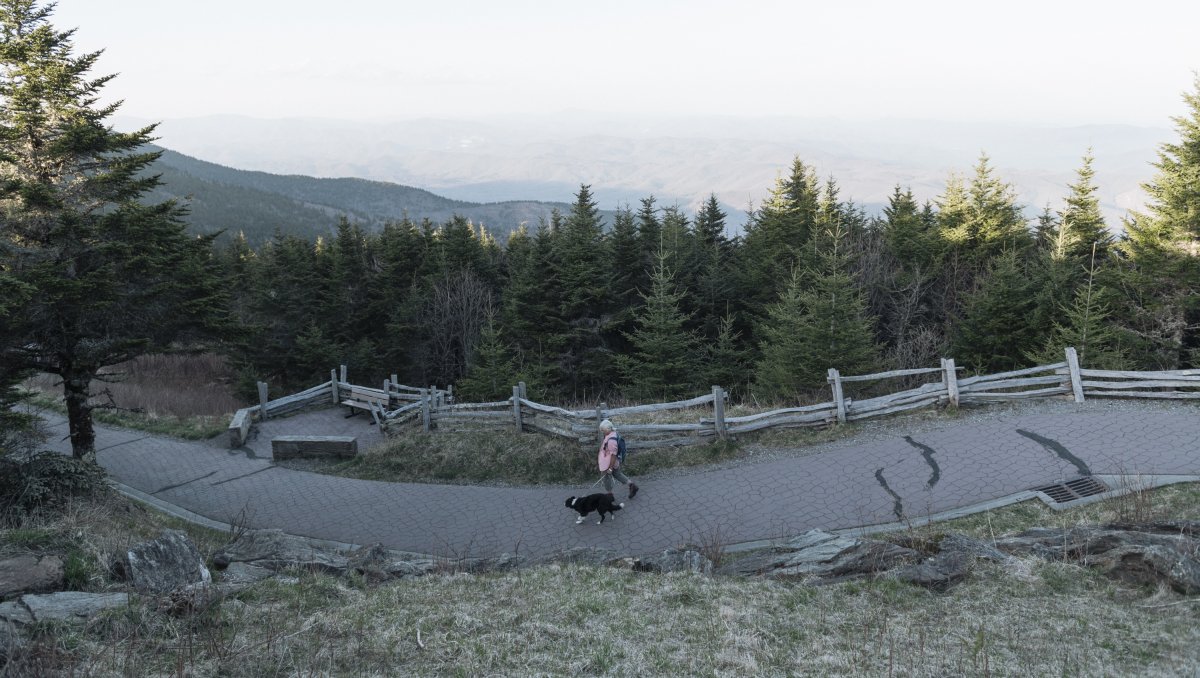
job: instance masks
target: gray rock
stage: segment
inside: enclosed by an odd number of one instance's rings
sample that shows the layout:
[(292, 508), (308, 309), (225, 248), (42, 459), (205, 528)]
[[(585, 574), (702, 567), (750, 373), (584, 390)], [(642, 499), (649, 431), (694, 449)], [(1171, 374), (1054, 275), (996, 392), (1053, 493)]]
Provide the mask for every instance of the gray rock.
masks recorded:
[(44, 595), (32, 594), (22, 596), (19, 602), (27, 608), (35, 623), (50, 620), (65, 621), (84, 621), (107, 609), (128, 606), (128, 594), (120, 593), (58, 592)]
[(1200, 562), (1194, 556), (1182, 553), (1174, 548), (1159, 546), (1147, 546), (1115, 549), (1099, 556), (1089, 556), (1086, 565), (1101, 568), (1107, 576), (1131, 584), (1154, 584), (1165, 583), (1178, 592), (1187, 595), (1200, 594)]
[(239, 562), (252, 564), (276, 572), (292, 568), (304, 569), (338, 575), (344, 574), (348, 566), (348, 558), (338, 550), (311, 540), (284, 534), (281, 530), (252, 530), (243, 534), (235, 541), (225, 546), (217, 556), (227, 563)]
[(776, 546), (766, 552), (740, 559), (727, 567), (721, 568), (720, 572), (764, 576), (774, 578), (792, 578), (817, 577), (837, 579), (875, 573), (900, 565), (919, 561), (922, 557), (917, 551), (886, 542), (866, 540), (814, 530)]
[(249, 585), (273, 576), (273, 572), (268, 569), (245, 563), (238, 562), (230, 564), (228, 568), (223, 571), (220, 583), (222, 585)]
[(369, 581), (381, 581), (392, 577), (388, 571), (388, 565), (394, 560), (388, 550), (379, 543), (375, 543), (355, 550), (349, 556), (347, 563), (347, 570), (362, 576)]
[(19, 653), (26, 643), (25, 638), (17, 627), (11, 623), (0, 621), (0, 668), (7, 662), (7, 660)]
[(549, 554), (535, 558), (529, 563), (531, 565), (568, 564), (605, 565), (619, 558), (615, 550), (592, 547), (574, 547), (553, 552)]
[(1112, 578), (1135, 584), (1166, 584), (1175, 590), (1187, 594), (1200, 593), (1200, 561), (1195, 554), (1200, 553), (1200, 540), (1189, 536), (1190, 529), (1179, 529), (1179, 524), (1160, 523), (1147, 526), (1120, 526), (1140, 529), (1115, 529), (1111, 526), (1098, 527), (1039, 528), (997, 541), (997, 548), (1007, 553), (1036, 555), (1048, 559), (1069, 561), (1099, 569)]
[(1010, 557), (998, 549), (982, 541), (956, 533), (947, 533), (939, 543), (939, 550), (944, 553), (950, 552), (955, 553), (966, 553), (976, 558), (998, 562), (1006, 562)]
[(128, 550), (123, 564), (126, 576), (136, 591), (145, 594), (161, 594), (194, 584), (211, 582), (211, 575), (195, 545), (185, 533), (175, 530), (164, 530), (160, 538), (134, 546)]
[(61, 590), (65, 583), (63, 562), (59, 557), (51, 555), (43, 556), (25, 554), (0, 560), (0, 600), (6, 600), (27, 593), (41, 593)]
[(390, 577), (397, 578), (408, 578), (424, 576), (449, 568), (446, 563), (430, 559), (424, 560), (400, 560), (389, 563), (385, 570)]
[(674, 572), (690, 572), (698, 574), (711, 574), (713, 570), (713, 564), (711, 560), (695, 549), (685, 548), (681, 549), (668, 549), (655, 556), (635, 560), (633, 564), (633, 570), (640, 571), (661, 573)]
[(963, 551), (953, 551), (940, 554), (918, 564), (901, 567), (894, 571), (894, 576), (899, 580), (938, 591), (944, 591), (963, 580), (967, 576), (973, 556)]
[(0, 624), (8, 623), (17, 624), (31, 624), (34, 620), (27, 607), (16, 601), (10, 601), (8, 602), (0, 603)]
[(525, 562), (523, 558), (511, 553), (503, 553), (495, 557), (470, 559), (462, 562), (463, 568), (467, 571), (476, 573), (491, 572), (504, 572), (513, 570), (520, 566)]

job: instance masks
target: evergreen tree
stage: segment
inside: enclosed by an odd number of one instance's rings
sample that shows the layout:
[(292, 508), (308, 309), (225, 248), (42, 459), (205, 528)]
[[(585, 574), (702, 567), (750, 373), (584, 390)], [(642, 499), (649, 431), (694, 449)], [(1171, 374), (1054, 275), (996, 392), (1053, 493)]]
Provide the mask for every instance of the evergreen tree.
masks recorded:
[(986, 373), (1016, 369), (1024, 366), (1025, 357), (1033, 347), (1040, 344), (1040, 338), (1030, 325), (1035, 305), (1031, 278), (1024, 261), (1015, 251), (1007, 251), (997, 257), (980, 287), (967, 300), (964, 317), (959, 321), (952, 351), (954, 356), (966, 367)]
[[(767, 199), (752, 215), (746, 227), (738, 257), (737, 269), (739, 278), (738, 293), (750, 315), (758, 318), (764, 314), (766, 306), (778, 298), (792, 270), (803, 265), (801, 260), (816, 226), (820, 192), (815, 173), (797, 157), (793, 161), (790, 173), (786, 178), (780, 177)], [(743, 329), (753, 330), (753, 324)]]
[(484, 402), (501, 400), (511, 396), (513, 386), (521, 380), (511, 348), (502, 341), (500, 330), (493, 315), (488, 318), (467, 369), (466, 375), (456, 383), (460, 400), (468, 402)]
[(898, 184), (884, 209), (884, 218), (882, 226), (886, 244), (889, 250), (905, 270), (929, 271), (932, 266), (937, 247), (932, 238), (928, 224), (924, 220), (910, 188), (902, 192)]
[(1106, 260), (1114, 239), (1105, 224), (1096, 195), (1097, 188), (1094, 184), (1093, 154), (1089, 148), (1077, 173), (1077, 181), (1069, 186), (1071, 193), (1066, 199), (1066, 208), (1058, 214), (1061, 228), (1069, 233), (1064, 244), (1066, 257), (1073, 262), (1080, 275), (1089, 268), (1092, 259), (1102, 262)]
[[(502, 335), (507, 343), (515, 347), (527, 382), (551, 386), (560, 385), (565, 379), (560, 370), (559, 357), (566, 349), (568, 341), (568, 326), (561, 313), (564, 291), (559, 276), (560, 265), (554, 242), (556, 236), (549, 223), (541, 223), (525, 254), (510, 257), (508, 280), (503, 292), (501, 309)], [(510, 239), (509, 250), (513, 251), (514, 241)], [(518, 251), (522, 249), (517, 239)]]
[(632, 399), (666, 401), (682, 399), (697, 390), (696, 337), (684, 328), (689, 318), (680, 308), (680, 302), (684, 295), (672, 289), (672, 275), (665, 265), (665, 253), (653, 273), (653, 282), (650, 293), (643, 296), (645, 303), (636, 320), (636, 329), (627, 337), (633, 347), (633, 354), (619, 356), (617, 360), (623, 379), (623, 392)]
[(1149, 195), (1148, 213), (1135, 213), (1125, 224), (1126, 237), (1117, 245), (1130, 264), (1121, 272), (1121, 285), (1127, 292), (1119, 307), (1123, 316), (1121, 322), (1137, 340), (1138, 362), (1164, 370), (1200, 365), (1200, 208), (1200, 97), (1200, 76), (1196, 76), (1194, 91), (1183, 95), (1189, 114), (1173, 118), (1180, 141), (1162, 144), (1155, 166), (1157, 170), (1154, 180), (1143, 187)]
[(1087, 281), (1077, 289), (1071, 304), (1064, 304), (1060, 308), (1066, 322), (1054, 321), (1049, 335), (1038, 351), (1029, 353), (1028, 359), (1035, 364), (1054, 364), (1062, 361), (1065, 347), (1076, 347), (1081, 366), (1091, 369), (1120, 370), (1129, 368), (1129, 359), (1118, 330), (1112, 325), (1108, 308), (1101, 300), (1101, 296), (1095, 286), (1095, 266), (1088, 273)]
[(556, 240), (562, 296), (561, 316), (569, 328), (565, 350), (561, 357), (568, 390), (575, 398), (599, 395), (612, 380), (612, 354), (604, 342), (605, 325), (612, 320), (611, 269), (612, 255), (605, 238), (598, 208), (592, 197), (589, 186), (583, 184)]
[(703, 205), (695, 218), (695, 233), (701, 244), (705, 247), (725, 248), (729, 246), (729, 240), (725, 233), (727, 215), (721, 208), (715, 194), (710, 194), (709, 198)]
[(828, 368), (835, 367), (845, 374), (862, 374), (870, 372), (879, 365), (878, 349), (863, 293), (858, 289), (850, 272), (851, 262), (846, 249), (847, 234), (838, 228), (821, 232), (814, 242), (816, 267), (806, 276), (794, 270), (788, 286), (777, 302), (771, 305), (760, 332), (762, 357), (756, 367), (756, 387), (769, 397), (790, 398), (819, 389), (825, 384)]
[(181, 208), (173, 202), (143, 204), (138, 200), (159, 183), (147, 170), (160, 154), (141, 150), (152, 140), (153, 125), (130, 133), (115, 132), (106, 122), (118, 105), (98, 105), (99, 94), (111, 77), (89, 77), (100, 52), (74, 56), (71, 31), (58, 31), (48, 22), (54, 4), (40, 6), (33, 0), (0, 0), (0, 177), (0, 285), (21, 295), (23, 303), (7, 316), (0, 330), (0, 370), (4, 376), (34, 368), (62, 377), (73, 453), (76, 457), (93, 458), (95, 442), (89, 386), (101, 368), (188, 338), (212, 325), (221, 304), (211, 254), (211, 240), (187, 237)]
[(746, 352), (739, 340), (739, 335), (735, 328), (734, 318), (729, 314), (719, 320), (715, 338), (707, 343), (704, 353), (705, 361), (701, 373), (704, 377), (703, 383), (698, 385), (722, 386), (728, 393), (740, 395), (746, 392), (750, 379), (750, 363)]

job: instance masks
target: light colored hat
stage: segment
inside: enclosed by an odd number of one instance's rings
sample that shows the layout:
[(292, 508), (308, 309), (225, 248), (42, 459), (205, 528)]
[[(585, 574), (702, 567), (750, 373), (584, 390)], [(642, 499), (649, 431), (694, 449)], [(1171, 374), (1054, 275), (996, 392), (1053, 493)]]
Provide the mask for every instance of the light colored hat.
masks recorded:
[(599, 429), (603, 431), (611, 431), (615, 430), (614, 426), (610, 420), (605, 419), (599, 423)]

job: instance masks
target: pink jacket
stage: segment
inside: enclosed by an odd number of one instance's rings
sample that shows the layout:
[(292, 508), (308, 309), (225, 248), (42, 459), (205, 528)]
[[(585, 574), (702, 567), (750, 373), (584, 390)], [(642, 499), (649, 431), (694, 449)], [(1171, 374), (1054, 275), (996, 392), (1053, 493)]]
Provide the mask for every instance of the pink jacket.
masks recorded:
[(598, 464), (600, 472), (605, 472), (619, 468), (619, 462), (617, 458), (617, 445), (615, 441), (616, 432), (609, 432), (605, 437), (600, 447), (598, 455)]

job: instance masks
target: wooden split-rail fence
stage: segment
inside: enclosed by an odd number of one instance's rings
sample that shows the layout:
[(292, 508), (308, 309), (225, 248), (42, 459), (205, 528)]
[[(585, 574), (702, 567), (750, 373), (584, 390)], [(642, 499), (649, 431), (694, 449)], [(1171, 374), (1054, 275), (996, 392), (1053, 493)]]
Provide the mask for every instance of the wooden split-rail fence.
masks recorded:
[(316, 405), (329, 404), (364, 409), (376, 424), (384, 425), (414, 410), (426, 409), (435, 410), (453, 401), (453, 387), (439, 389), (431, 385), (427, 389), (399, 384), (395, 374), (383, 382), (380, 389), (348, 383), (346, 366), (342, 365), (339, 370), (330, 370), (330, 380), (301, 392), (273, 400), (268, 400), (268, 384), (258, 381), (259, 404), (238, 410), (234, 415), (228, 428), (230, 447), (235, 448), (244, 445), (255, 422), (292, 413)]
[[(1069, 398), (1079, 403), (1088, 398), (1200, 399), (1200, 370), (1146, 371), (1083, 370), (1074, 348), (1065, 348), (1063, 362), (994, 374), (962, 377), (954, 359), (942, 359), (939, 367), (900, 370), (864, 375), (841, 375), (836, 368), (829, 368), (827, 379), (833, 397), (829, 402), (777, 409), (743, 416), (727, 416), (728, 394), (718, 385), (710, 393), (684, 401), (610, 408), (603, 403), (594, 408), (572, 410), (529, 401), (523, 384), (514, 385), (510, 399), (486, 403), (454, 403), (450, 391), (404, 387), (385, 382), (385, 389), (399, 406), (378, 414), (381, 425), (392, 434), (419, 425), (424, 432), (499, 429), (546, 434), (588, 445), (598, 442), (597, 425), (603, 418), (612, 420), (632, 450), (698, 444), (751, 432), (776, 428), (823, 427), (930, 407), (951, 407), (1047, 397)], [(931, 378), (928, 383), (885, 395), (856, 399), (846, 395), (852, 384), (918, 377)], [(272, 416), (303, 406), (295, 403), (335, 390), (332, 381), (277, 401), (265, 401), (258, 407)], [(705, 410), (692, 422), (648, 423), (642, 421), (655, 413), (701, 409)], [(343, 372), (336, 389), (349, 389)], [(230, 425), (231, 441), (238, 418)]]

